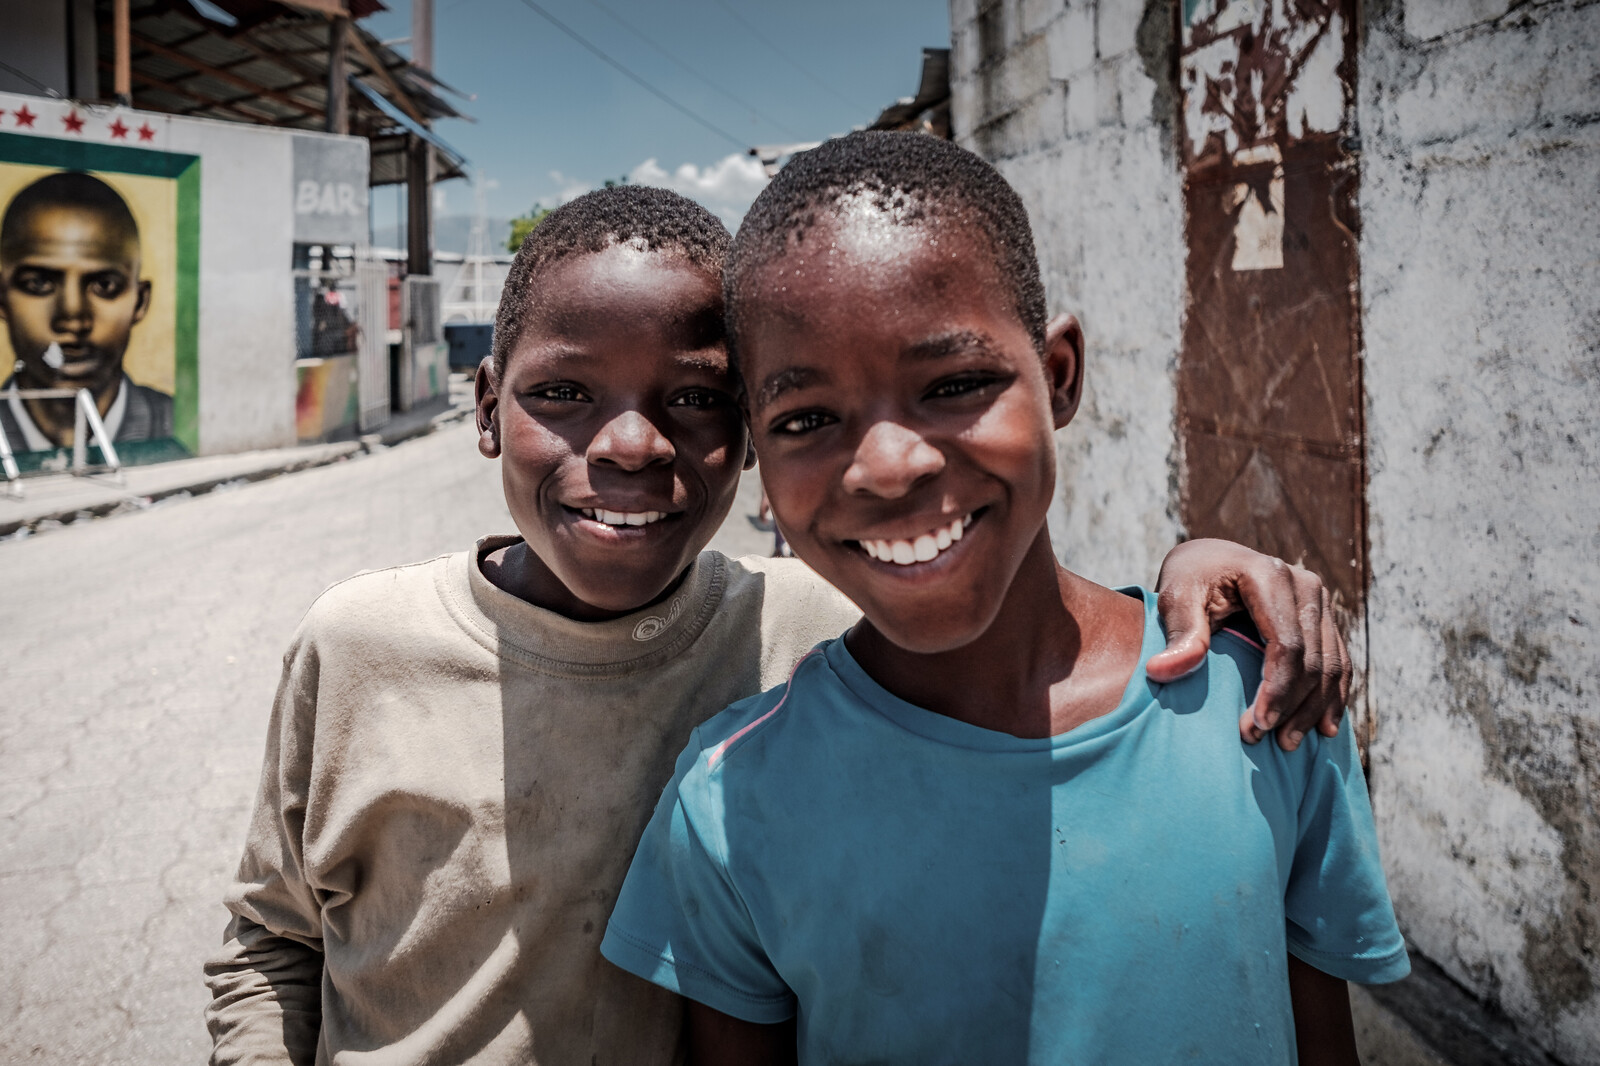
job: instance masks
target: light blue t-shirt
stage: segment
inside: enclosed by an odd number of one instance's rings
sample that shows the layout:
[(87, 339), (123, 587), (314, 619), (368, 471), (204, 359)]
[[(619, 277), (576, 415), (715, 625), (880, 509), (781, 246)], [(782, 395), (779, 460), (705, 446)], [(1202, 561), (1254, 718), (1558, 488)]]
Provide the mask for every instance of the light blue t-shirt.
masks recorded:
[(1369, 801), (1349, 729), (1330, 741), (1311, 733), (1293, 754), (1268, 741), (1243, 746), (1236, 724), (1260, 678), (1261, 654), (1245, 642), (1221, 633), (1201, 670), (1170, 686), (1149, 682), (1143, 663), (1166, 644), (1148, 592), (1141, 660), (1117, 709), (1058, 737), (1028, 740), (966, 724), (903, 702), (872, 681), (838, 638), (809, 653), (788, 684), (734, 705), (696, 729), (639, 847), (603, 941), (602, 954), (626, 970), (735, 1017), (770, 1024), (797, 1014), (801, 1063), (1286, 1063), (1295, 1058), (1286, 954), (1336, 976), (1365, 984), (1397, 980), (1410, 970), (1381, 871)]

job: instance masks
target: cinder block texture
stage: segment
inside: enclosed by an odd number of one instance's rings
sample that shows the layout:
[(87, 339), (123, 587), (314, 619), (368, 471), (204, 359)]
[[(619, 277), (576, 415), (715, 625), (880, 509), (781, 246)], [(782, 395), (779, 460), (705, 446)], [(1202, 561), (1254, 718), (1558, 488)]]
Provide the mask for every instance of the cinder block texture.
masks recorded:
[(1011, 0), (980, 13), (960, 1), (952, 3), (954, 126), (957, 141), (994, 161), (1029, 206), (1051, 311), (1078, 314), (1087, 334), (1088, 361), (1085, 399), (1074, 423), (1058, 435), (1058, 499), (1051, 513), (1052, 538), (1059, 554), (1078, 570), (1107, 582), (1153, 581), (1161, 559), (1180, 535), (1169, 487), (1173, 482), (1173, 372), (1182, 307), (1183, 252), (1180, 180), (1171, 155), (1169, 128), (1158, 124), (1153, 104), (1157, 89), (1134, 45), (1145, 7), (1139, 1), (1043, 5)]
[(1600, 821), (1600, 648), (1600, 496), (1593, 471), (1600, 452), (1600, 166), (1600, 6), (1573, 2), (1526, 6), (1517, 16), (1419, 44), (1419, 3), (1372, 18), (1360, 60), (1362, 263), (1369, 447), (1371, 693), (1381, 727), (1372, 751), (1371, 778), (1387, 868), (1402, 924), (1418, 948), (1564, 1064), (1600, 1064)]

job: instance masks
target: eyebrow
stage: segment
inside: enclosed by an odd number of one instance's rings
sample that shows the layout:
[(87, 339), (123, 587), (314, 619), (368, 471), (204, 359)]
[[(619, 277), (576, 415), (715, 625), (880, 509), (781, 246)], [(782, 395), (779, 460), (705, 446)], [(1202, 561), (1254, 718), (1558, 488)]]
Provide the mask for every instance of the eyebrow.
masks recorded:
[(909, 345), (902, 350), (902, 359), (919, 362), (939, 359), (975, 351), (983, 353), (993, 352), (996, 346), (986, 334), (971, 330), (960, 330), (934, 337)]
[(779, 371), (766, 378), (757, 394), (757, 407), (764, 407), (773, 403), (787, 392), (828, 382), (828, 375), (822, 371), (808, 367), (791, 367)]
[[(971, 352), (987, 353), (995, 351), (996, 346), (986, 334), (970, 330), (959, 330), (917, 342), (902, 349), (901, 358), (913, 362), (931, 361)], [(826, 384), (829, 379), (825, 372), (809, 367), (791, 367), (774, 373), (767, 378), (756, 395), (757, 407), (764, 407), (773, 403), (788, 392), (815, 385)]]
[(713, 358), (687, 353), (675, 356), (675, 362), (682, 367), (701, 371), (718, 376), (728, 376), (729, 368), (726, 362), (720, 362)]

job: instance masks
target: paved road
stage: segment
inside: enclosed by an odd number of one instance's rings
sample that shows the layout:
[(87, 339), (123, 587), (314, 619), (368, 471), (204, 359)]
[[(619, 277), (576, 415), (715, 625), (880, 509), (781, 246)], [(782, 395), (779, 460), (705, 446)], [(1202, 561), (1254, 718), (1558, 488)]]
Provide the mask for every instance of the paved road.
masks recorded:
[[(202, 1023), (201, 961), (219, 942), (224, 919), (219, 896), (237, 860), (256, 779), (281, 654), (304, 609), (324, 586), (357, 570), (417, 560), (460, 548), (487, 531), (510, 531), (495, 465), (477, 457), (467, 423), (367, 457), (118, 517), (86, 522), (0, 547), (0, 1063), (201, 1063), (209, 1046)], [(746, 522), (757, 489), (752, 476), (715, 546), (737, 554), (763, 547)]]

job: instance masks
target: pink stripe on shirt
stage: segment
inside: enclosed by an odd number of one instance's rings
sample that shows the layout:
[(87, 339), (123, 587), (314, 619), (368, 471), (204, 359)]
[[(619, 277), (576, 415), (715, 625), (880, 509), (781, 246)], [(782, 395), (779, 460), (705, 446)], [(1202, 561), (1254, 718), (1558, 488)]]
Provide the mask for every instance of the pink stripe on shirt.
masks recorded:
[(1264, 652), (1265, 648), (1262, 644), (1233, 628), (1224, 628), (1222, 632), (1229, 634), (1250, 645), (1260, 651)]
[(786, 689), (784, 694), (773, 708), (758, 718), (737, 731), (714, 748), (707, 755), (707, 764), (708, 770), (714, 767), (734, 743), (769, 719), (782, 708), (789, 695), (789, 688), (798, 669), (808, 658), (819, 653), (820, 649), (814, 648), (796, 662), (786, 682)]

